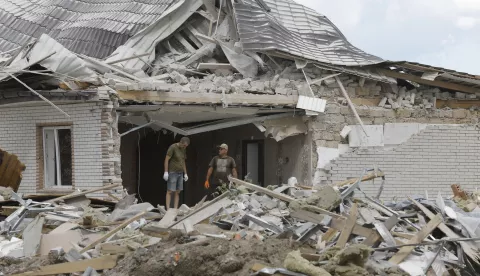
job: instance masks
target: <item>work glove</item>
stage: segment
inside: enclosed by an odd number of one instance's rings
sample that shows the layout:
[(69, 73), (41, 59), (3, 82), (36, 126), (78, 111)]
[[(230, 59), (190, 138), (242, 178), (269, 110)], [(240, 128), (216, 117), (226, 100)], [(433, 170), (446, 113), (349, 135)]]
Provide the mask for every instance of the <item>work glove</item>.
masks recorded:
[(209, 189), (210, 185), (208, 180), (206, 180), (204, 184), (205, 189)]
[(169, 174), (167, 173), (169, 172), (164, 172), (163, 179), (166, 181), (168, 181)]
[(187, 179), (189, 179), (187, 174), (184, 174), (184, 180), (185, 182), (189, 180)]

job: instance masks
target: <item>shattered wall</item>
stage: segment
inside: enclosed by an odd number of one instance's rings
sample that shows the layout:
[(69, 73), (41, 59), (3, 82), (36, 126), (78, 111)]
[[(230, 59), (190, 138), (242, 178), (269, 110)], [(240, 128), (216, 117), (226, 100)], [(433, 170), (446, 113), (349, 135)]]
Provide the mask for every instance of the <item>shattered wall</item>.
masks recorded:
[[(392, 149), (378, 149), (372, 148), (362, 149), (344, 154), (326, 166), (328, 172), (327, 179), (332, 182), (337, 182), (353, 177), (358, 177), (365, 167), (372, 167), (376, 165), (386, 173), (386, 181), (382, 195), (383, 199), (392, 199), (393, 197), (404, 198), (408, 195), (419, 194), (423, 196), (426, 190), (430, 196), (435, 196), (439, 192), (445, 195), (451, 194), (451, 184), (460, 184), (464, 189), (473, 191), (478, 184), (480, 173), (478, 169), (480, 165), (480, 158), (477, 153), (480, 149), (480, 129), (474, 126), (458, 125), (439, 125), (435, 126), (429, 126), (400, 145)], [(377, 180), (374, 184), (367, 182), (361, 183), (362, 190), (371, 196), (376, 195), (380, 186), (381, 181)]]
[[(364, 148), (353, 148), (354, 152), (345, 153), (323, 168), (316, 168), (314, 179), (314, 185), (321, 185), (330, 184), (352, 177), (358, 177), (365, 168), (372, 168), (376, 165), (387, 173), (387, 182), (383, 193), (384, 197), (403, 197), (408, 194), (419, 193), (423, 194), (425, 190), (434, 193), (440, 189), (445, 192), (450, 191), (450, 185), (456, 183), (471, 187), (478, 176), (473, 169), (477, 164), (471, 153), (478, 149), (478, 138), (480, 134), (473, 126), (478, 123), (479, 112), (475, 110), (457, 109), (434, 109), (403, 107), (395, 109), (357, 105), (356, 109), (365, 125), (377, 125), (383, 128), (385, 124), (408, 123), (418, 123), (428, 125), (439, 124), (439, 126), (432, 126), (397, 146), (383, 144), (383, 136), (380, 144), (374, 141), (372, 147)], [(326, 112), (310, 120), (310, 130), (312, 131), (314, 148), (321, 147), (328, 149), (353, 150), (348, 146), (350, 137), (344, 138), (339, 134), (345, 126), (359, 125), (349, 107), (331, 100), (326, 108)], [(370, 195), (376, 195), (380, 182), (375, 185), (363, 184), (364, 190)], [(473, 168), (467, 168), (461, 159), (470, 160)], [(314, 166), (317, 167), (318, 153), (314, 151)], [(454, 126), (446, 126), (441, 124), (451, 124)]]
[(0, 111), (0, 145), (3, 149), (15, 154), (26, 166), (19, 192), (26, 193), (38, 193), (55, 191), (51, 189), (46, 190), (42, 189), (43, 185), (43, 160), (39, 159), (42, 149), (39, 145), (40, 126), (57, 125), (71, 125), (72, 129), (73, 179), (73, 189), (89, 189), (116, 182), (121, 180), (115, 169), (117, 160), (115, 152), (117, 151), (115, 146), (114, 137), (118, 133), (116, 128), (112, 129), (111, 124), (115, 125), (115, 115), (112, 115), (114, 103), (109, 101), (97, 102), (59, 105), (72, 117), (67, 118), (48, 105), (22, 107), (18, 106), (3, 106)]

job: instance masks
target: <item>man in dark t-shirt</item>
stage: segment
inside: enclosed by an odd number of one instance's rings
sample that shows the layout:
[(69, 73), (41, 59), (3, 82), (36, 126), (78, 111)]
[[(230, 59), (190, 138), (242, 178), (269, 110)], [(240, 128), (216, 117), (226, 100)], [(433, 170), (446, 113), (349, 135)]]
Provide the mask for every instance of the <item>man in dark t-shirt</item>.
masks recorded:
[(237, 173), (235, 160), (231, 157), (227, 155), (228, 151), (228, 144), (221, 144), (219, 147), (219, 155), (214, 157), (210, 162), (204, 187), (209, 190), (210, 186), (210, 178), (213, 174), (212, 182), (214, 190), (223, 183), (228, 183), (228, 176), (231, 175), (235, 178), (237, 178)]

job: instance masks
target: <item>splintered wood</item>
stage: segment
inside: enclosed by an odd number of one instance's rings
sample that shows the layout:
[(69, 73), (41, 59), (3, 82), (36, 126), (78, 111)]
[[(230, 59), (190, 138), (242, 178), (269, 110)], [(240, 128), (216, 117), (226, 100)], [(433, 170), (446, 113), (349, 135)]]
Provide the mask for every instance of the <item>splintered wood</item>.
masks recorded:
[[(414, 237), (409, 240), (408, 244), (415, 244), (420, 243), (443, 221), (441, 216), (442, 215), (438, 214), (431, 219), (426, 226), (419, 231)], [(415, 246), (407, 246), (403, 247), (389, 260), (391, 263), (398, 264), (401, 262), (414, 250)]]
[(344, 228), (341, 233), (336, 245), (336, 246), (341, 247), (343, 248), (346, 244), (351, 234), (356, 223), (358, 211), (357, 203), (354, 203), (350, 211), (350, 213), (347, 221), (345, 224)]

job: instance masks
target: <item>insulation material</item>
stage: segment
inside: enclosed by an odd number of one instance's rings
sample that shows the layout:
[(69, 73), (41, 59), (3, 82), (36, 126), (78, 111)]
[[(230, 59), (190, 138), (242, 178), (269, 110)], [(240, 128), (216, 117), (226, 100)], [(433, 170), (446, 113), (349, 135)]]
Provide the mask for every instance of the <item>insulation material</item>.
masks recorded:
[(294, 136), (300, 134), (304, 134), (308, 132), (308, 129), (305, 123), (301, 117), (296, 117), (292, 118), (286, 118), (270, 120), (263, 121), (263, 126), (266, 128), (265, 135), (267, 138), (270, 134), (277, 142), (289, 137)]
[(88, 68), (86, 62), (78, 57), (55, 40), (46, 34), (42, 34), (35, 45), (33, 47), (30, 53), (30, 60), (37, 60), (44, 56), (47, 48), (49, 52), (56, 54), (40, 62), (39, 64), (53, 72), (68, 76), (83, 81), (90, 82), (94, 82), (98, 80), (97, 74), (92, 70)]
[(351, 125), (352, 131), (348, 134), (349, 140), (349, 147), (384, 147), (384, 136), (383, 125), (364, 125), (365, 131), (363, 131), (362, 126), (358, 125)]

